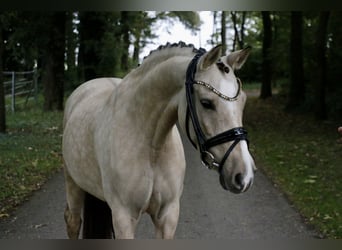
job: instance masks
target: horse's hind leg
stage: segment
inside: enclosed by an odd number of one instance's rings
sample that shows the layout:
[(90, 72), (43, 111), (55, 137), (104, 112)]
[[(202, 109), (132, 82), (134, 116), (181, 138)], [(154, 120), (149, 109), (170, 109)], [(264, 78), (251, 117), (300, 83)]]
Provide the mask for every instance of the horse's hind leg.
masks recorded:
[(64, 217), (67, 227), (67, 234), (70, 239), (77, 239), (79, 235), (81, 224), (82, 223), (81, 216), (82, 208), (83, 208), (85, 192), (75, 183), (68, 173), (66, 168), (64, 172), (65, 177), (66, 189), (66, 193), (67, 205), (65, 210)]

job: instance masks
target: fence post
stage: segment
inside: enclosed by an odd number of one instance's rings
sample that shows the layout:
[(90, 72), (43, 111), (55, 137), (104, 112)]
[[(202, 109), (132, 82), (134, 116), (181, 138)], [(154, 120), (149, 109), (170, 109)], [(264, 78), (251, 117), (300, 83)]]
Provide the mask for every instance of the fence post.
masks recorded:
[(37, 105), (38, 102), (38, 73), (37, 68), (34, 68), (33, 73), (34, 89), (34, 98)]
[(12, 92), (11, 90), (12, 94), (11, 92), (12, 96), (12, 101), (11, 106), (12, 112), (15, 112), (15, 73), (14, 71), (10, 72), (12, 73)]

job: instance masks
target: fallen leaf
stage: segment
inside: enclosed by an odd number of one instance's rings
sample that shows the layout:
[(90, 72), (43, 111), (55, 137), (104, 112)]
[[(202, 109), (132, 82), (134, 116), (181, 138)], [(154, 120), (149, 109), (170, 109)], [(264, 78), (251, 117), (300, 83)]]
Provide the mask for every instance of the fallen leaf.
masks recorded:
[(38, 229), (42, 227), (47, 226), (47, 224), (38, 224), (33, 226), (35, 227), (33, 228)]
[(304, 183), (307, 184), (312, 184), (316, 182), (316, 180), (312, 179), (311, 179), (304, 180)]
[(36, 168), (38, 164), (38, 159), (37, 159), (32, 162), (32, 166)]
[(327, 220), (333, 219), (333, 217), (329, 216), (331, 215), (325, 214), (324, 218), (322, 219)]

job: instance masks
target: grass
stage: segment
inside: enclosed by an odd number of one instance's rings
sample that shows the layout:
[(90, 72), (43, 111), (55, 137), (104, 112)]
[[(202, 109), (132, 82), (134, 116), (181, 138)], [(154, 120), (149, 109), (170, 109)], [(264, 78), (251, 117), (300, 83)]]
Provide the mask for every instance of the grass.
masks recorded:
[(62, 112), (50, 112), (44, 113), (38, 110), (37, 106), (26, 110), (13, 113), (7, 112), (7, 120), (8, 134), (0, 134), (0, 218), (9, 216), (10, 211), (19, 204), (23, 202), (33, 191), (39, 189), (49, 176), (62, 167), (61, 154)]
[(296, 114), (288, 114), (283, 111), (283, 102), (276, 96), (268, 100), (264, 101), (251, 97), (247, 102), (245, 113), (245, 124), (249, 131), (252, 151), (255, 156), (259, 168), (269, 176), (276, 186), (285, 193), (289, 200), (301, 213), (307, 223), (312, 225), (327, 238), (342, 238), (342, 167), (342, 145), (335, 142), (339, 136), (337, 132), (337, 127), (342, 124), (337, 122), (319, 122), (306, 115)]

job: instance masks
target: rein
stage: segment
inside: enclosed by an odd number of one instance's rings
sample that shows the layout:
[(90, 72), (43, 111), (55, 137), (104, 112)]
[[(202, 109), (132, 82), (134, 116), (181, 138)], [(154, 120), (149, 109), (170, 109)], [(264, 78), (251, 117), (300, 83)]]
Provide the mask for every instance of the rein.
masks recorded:
[[(239, 87), (237, 93), (234, 97), (229, 97), (221, 93), (209, 84), (201, 81), (194, 81), (198, 61), (201, 56), (206, 52), (204, 49), (200, 49), (194, 57), (187, 68), (185, 86), (186, 84), (186, 98), (187, 102), (186, 121), (186, 132), (189, 139), (195, 148), (197, 148), (195, 142), (191, 139), (190, 134), (190, 127), (189, 121), (191, 119), (199, 148), (202, 164), (209, 169), (214, 169), (221, 173), (225, 162), (236, 145), (242, 140), (248, 141), (247, 136), (247, 131), (242, 127), (237, 127), (226, 131), (215, 136), (211, 138), (207, 139), (202, 130), (199, 122), (194, 100), (194, 84), (198, 84), (207, 88), (216, 94), (220, 97), (227, 101), (236, 101), (240, 93), (241, 86), (241, 82), (238, 78)], [(233, 141), (233, 142), (219, 163), (214, 156), (209, 150), (211, 148), (218, 145)]]

